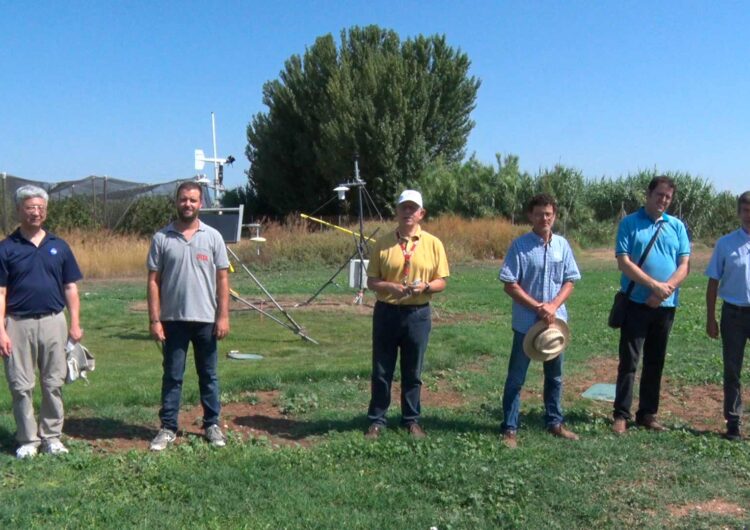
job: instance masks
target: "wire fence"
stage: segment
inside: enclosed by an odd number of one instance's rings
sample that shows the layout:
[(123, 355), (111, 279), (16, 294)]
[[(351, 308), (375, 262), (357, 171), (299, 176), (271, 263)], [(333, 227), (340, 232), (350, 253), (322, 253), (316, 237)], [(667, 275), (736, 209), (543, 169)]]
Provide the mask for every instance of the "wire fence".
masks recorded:
[(104, 176), (91, 176), (76, 180), (53, 182), (35, 181), (8, 174), (1, 173), (0, 196), (2, 232), (7, 233), (16, 223), (14, 201), (16, 190), (25, 185), (34, 185), (46, 190), (52, 201), (76, 197), (85, 199), (86, 207), (90, 207), (91, 218), (100, 226), (113, 229), (118, 226), (132, 205), (140, 198), (147, 196), (173, 196), (178, 185), (187, 179), (178, 179), (162, 183), (148, 184), (123, 180)]

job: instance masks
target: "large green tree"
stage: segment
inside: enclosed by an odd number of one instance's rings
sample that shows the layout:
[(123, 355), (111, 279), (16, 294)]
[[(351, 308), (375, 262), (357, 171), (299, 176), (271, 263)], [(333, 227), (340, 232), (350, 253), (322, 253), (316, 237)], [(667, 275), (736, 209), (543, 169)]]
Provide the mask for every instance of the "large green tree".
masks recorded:
[(263, 102), (269, 109), (254, 116), (247, 130), (248, 143), (246, 154), (251, 164), (248, 174), (253, 203), (261, 213), (282, 214), (292, 211), (310, 211), (333, 196), (332, 187), (352, 177), (354, 156), (359, 156), (360, 174), (379, 209), (384, 213), (389, 212), (399, 190), (406, 186), (419, 186), (427, 164), (439, 158), (449, 164), (463, 159), (465, 143), (474, 123), (470, 118), (481, 81), (468, 74), (470, 62), (466, 54), (449, 46), (444, 36), (417, 37), (402, 42), (395, 32), (373, 26), (342, 31), (338, 48), (331, 34), (319, 37), (303, 56), (294, 55), (287, 60), (279, 78), (264, 84)]

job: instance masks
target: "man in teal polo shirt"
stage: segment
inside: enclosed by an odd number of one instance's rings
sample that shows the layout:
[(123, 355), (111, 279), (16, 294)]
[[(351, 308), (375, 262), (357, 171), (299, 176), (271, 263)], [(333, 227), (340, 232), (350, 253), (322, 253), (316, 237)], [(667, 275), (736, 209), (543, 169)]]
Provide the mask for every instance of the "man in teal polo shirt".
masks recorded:
[[(742, 399), (741, 376), (745, 345), (750, 336), (750, 191), (745, 191), (738, 199), (738, 214), (741, 225), (739, 229), (720, 238), (715, 245), (711, 260), (705, 273), (709, 278), (706, 293), (707, 321), (707, 333), (713, 340), (721, 336), (724, 370), (723, 378), (724, 396), (723, 410), (727, 426), (725, 437), (733, 441), (741, 441)], [(715, 309), (718, 294), (723, 300), (721, 324), (717, 322)]]
[[(643, 365), (640, 383), (639, 407), (635, 418), (636, 424), (651, 430), (660, 431), (666, 429), (655, 419), (658, 411), (661, 380), (668, 340), (678, 303), (678, 288), (687, 276), (689, 269), (690, 244), (685, 226), (680, 220), (666, 213), (676, 192), (675, 180), (665, 176), (656, 176), (649, 183), (645, 206), (622, 219), (618, 228), (616, 244), (616, 257), (621, 275), (621, 289), (624, 293), (631, 281), (636, 283), (627, 302), (624, 322), (620, 330), (619, 355), (615, 402), (613, 431), (618, 434), (626, 432), (632, 401), (635, 375), (641, 355), (643, 355)], [(641, 268), (637, 264), (660, 224), (661, 229)]]
[[(35, 186), (23, 186), (16, 191), (16, 203), (20, 227), (0, 244), (0, 354), (3, 358), (16, 422), (17, 458), (35, 457), (40, 447), (47, 454), (61, 454), (69, 452), (60, 440), (64, 418), (62, 390), (67, 372), (65, 345), (68, 337), (74, 342), (80, 341), (83, 333), (79, 318), (79, 298), (76, 283), (82, 276), (72, 251), (65, 241), (44, 230), (43, 224), (46, 219), (48, 196), (44, 190)], [(42, 391), (39, 424), (35, 420), (32, 394), (35, 386), (35, 372), (38, 366)], [(71, 323), (68, 328), (63, 310), (67, 306)]]

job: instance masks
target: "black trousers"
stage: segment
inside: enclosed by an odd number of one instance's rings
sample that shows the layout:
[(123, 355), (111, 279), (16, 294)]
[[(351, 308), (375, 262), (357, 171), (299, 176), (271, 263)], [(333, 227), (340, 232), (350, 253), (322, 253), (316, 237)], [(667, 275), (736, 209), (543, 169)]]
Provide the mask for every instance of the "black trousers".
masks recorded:
[(720, 328), (722, 341), (724, 374), (723, 378), (724, 398), (724, 416), (729, 426), (739, 426), (742, 421), (743, 406), (742, 399), (741, 374), (744, 356), (745, 345), (750, 336), (750, 307), (740, 307), (724, 302), (722, 312)]
[(630, 409), (632, 404), (635, 375), (641, 355), (644, 357), (640, 383), (639, 404), (635, 420), (639, 421), (648, 415), (656, 415), (658, 411), (661, 380), (669, 336), (673, 324), (675, 313), (675, 307), (664, 307), (652, 308), (646, 305), (628, 301), (625, 320), (620, 331), (619, 360), (613, 416), (616, 418), (631, 419)]
[(371, 398), (368, 411), (368, 418), (371, 423), (384, 425), (386, 421), (385, 416), (391, 402), (391, 387), (397, 359), (400, 351), (402, 425), (406, 425), (418, 422), (421, 414), (420, 392), (422, 383), (421, 374), (431, 328), (431, 309), (429, 305), (413, 306), (401, 306), (377, 302), (373, 313)]

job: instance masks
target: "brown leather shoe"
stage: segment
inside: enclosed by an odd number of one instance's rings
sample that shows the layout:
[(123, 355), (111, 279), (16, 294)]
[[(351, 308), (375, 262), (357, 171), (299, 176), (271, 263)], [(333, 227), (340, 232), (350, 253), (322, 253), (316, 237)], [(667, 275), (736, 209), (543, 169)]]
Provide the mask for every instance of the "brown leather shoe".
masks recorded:
[(425, 432), (419, 424), (415, 423), (410, 423), (407, 427), (409, 434), (414, 438), (421, 439), (427, 436)]
[(636, 424), (648, 430), (659, 432), (667, 431), (668, 429), (657, 421), (655, 416), (650, 414), (644, 416), (640, 419), (636, 420)]
[(502, 442), (507, 448), (512, 449), (516, 449), (518, 444), (517, 445), (517, 440), (516, 431), (506, 431), (502, 433), (501, 438)]
[(620, 435), (625, 433), (627, 429), (627, 423), (626, 419), (622, 418), (615, 418), (612, 427), (612, 431), (616, 434)]
[(379, 424), (374, 424), (370, 425), (370, 426), (365, 434), (365, 438), (370, 439), (376, 439), (380, 436), (383, 426)]
[(574, 441), (580, 439), (577, 435), (571, 431), (566, 429), (562, 424), (559, 424), (548, 428), (548, 431), (554, 436), (569, 440), (573, 440)]

